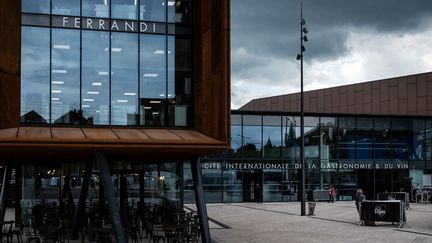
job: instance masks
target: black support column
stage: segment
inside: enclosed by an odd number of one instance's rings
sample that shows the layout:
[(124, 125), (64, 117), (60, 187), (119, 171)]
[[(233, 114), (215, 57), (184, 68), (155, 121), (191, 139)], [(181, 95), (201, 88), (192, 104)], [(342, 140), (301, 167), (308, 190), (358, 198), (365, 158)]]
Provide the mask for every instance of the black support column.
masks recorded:
[(195, 197), (198, 214), (200, 222), (201, 233), (202, 243), (210, 243), (211, 241), (210, 233), (209, 229), (208, 218), (205, 201), (204, 196), (202, 177), (201, 169), (201, 165), (198, 157), (191, 158), (191, 166), (192, 176), (194, 183), (195, 193)]
[(1, 191), (0, 198), (0, 205), (1, 211), (0, 220), (3, 221), (4, 219), (7, 206), (7, 195), (10, 183), (10, 180), (13, 167), (13, 163), (12, 162), (8, 162), (8, 163), (4, 168), (4, 173)]
[(100, 175), (101, 179), (104, 189), (105, 196), (107, 201), (114, 231), (115, 231), (116, 237), (118, 243), (127, 243), (124, 230), (119, 212), (119, 208), (116, 201), (115, 196), (114, 189), (109, 170), (106, 157), (103, 151), (99, 151), (95, 151), (97, 163), (100, 171)]
[(144, 170), (140, 170), (139, 175), (139, 197), (140, 199), (139, 206), (141, 210), (144, 210), (144, 196), (145, 190), (144, 192), (145, 182), (144, 180), (145, 172)]
[(92, 161), (87, 161), (86, 164), (83, 180), (83, 182), (81, 188), (80, 196), (77, 207), (76, 212), (75, 210), (74, 220), (71, 233), (71, 239), (77, 239), (78, 237), (81, 220), (83, 214), (85, 209), (85, 204), (88, 193), (90, 180), (91, 179), (92, 165)]

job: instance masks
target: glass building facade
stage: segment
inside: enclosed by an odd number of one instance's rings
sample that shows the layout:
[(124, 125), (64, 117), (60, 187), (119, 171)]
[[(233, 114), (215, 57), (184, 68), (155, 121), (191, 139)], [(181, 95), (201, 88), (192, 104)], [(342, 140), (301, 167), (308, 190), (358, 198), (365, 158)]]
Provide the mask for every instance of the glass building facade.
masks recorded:
[[(334, 116), (314, 116), (306, 115), (304, 131), (305, 137), (306, 191), (310, 200), (313, 190), (327, 190), (330, 184), (334, 185), (337, 191), (337, 200), (352, 200), (357, 188), (362, 188), (368, 198), (375, 198), (377, 193), (387, 191), (411, 191), (411, 186), (422, 185), (432, 177), (432, 120), (416, 118), (361, 116), (356, 117)], [(296, 114), (274, 114), (233, 111), (231, 119), (231, 149), (220, 155), (202, 158), (203, 180), (207, 202), (249, 202), (298, 201), (300, 164), (300, 117)]]
[(165, 127), (193, 127), (193, 103), (191, 5), (190, 1), (144, 0), (22, 0), (21, 52), (21, 122), (36, 124), (107, 125)]

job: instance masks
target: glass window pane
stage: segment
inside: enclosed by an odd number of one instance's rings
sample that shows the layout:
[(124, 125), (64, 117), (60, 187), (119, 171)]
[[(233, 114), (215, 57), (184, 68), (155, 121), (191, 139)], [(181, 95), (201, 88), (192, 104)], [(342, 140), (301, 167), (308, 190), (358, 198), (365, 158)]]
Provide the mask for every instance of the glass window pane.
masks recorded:
[(137, 105), (138, 83), (137, 79), (138, 75), (138, 59), (137, 34), (121, 33), (112, 33), (111, 54), (111, 63), (112, 67), (111, 72), (111, 125), (137, 125)]
[(50, 0), (22, 0), (21, 5), (22, 3), (22, 12), (34, 13), (49, 14), (50, 12)]
[(263, 155), (265, 157), (280, 157), (281, 155), (282, 139), (281, 121), (281, 117), (279, 116), (264, 116), (263, 119), (263, 140), (264, 138)]
[(357, 140), (356, 138), (357, 144), (356, 143), (357, 149), (357, 159), (373, 159), (373, 142), (374, 138), (373, 123), (373, 119), (365, 118), (358, 118), (357, 121)]
[(251, 124), (249, 125), (244, 125), (243, 130), (242, 140), (243, 156), (246, 158), (260, 158), (261, 156), (262, 143), (261, 116), (248, 116), (244, 115), (243, 120), (244, 124)]
[(52, 29), (52, 54), (51, 101), (52, 105), (51, 110), (52, 123), (71, 124), (87, 124), (87, 121), (82, 120), (82, 112), (80, 109), (80, 47), (80, 31), (76, 30), (56, 29)]
[(430, 164), (432, 159), (432, 120), (426, 120), (425, 140), (425, 155), (427, 163), (428, 168), (430, 168)]
[[(190, 23), (191, 15), (191, 1), (177, 1), (175, 4), (175, 9), (171, 8), (168, 9), (168, 15), (171, 23), (172, 22), (183, 23), (188, 24)], [(170, 4), (170, 2), (168, 2), (168, 7)]]
[(277, 202), (282, 200), (282, 171), (279, 169), (267, 169), (263, 170), (263, 201), (266, 202)]
[(137, 19), (137, 4), (138, 0), (111, 0), (112, 3), (111, 8), (111, 16), (112, 18), (121, 19)]
[(355, 118), (339, 118), (339, 126), (338, 133), (339, 141), (338, 145), (339, 149), (339, 158), (342, 159), (355, 159), (355, 125)]
[(164, 1), (160, 0), (141, 0), (140, 3), (140, 20), (150, 21), (161, 22), (165, 22), (165, 8)]
[(376, 120), (375, 118), (375, 127), (374, 131), (375, 135), (375, 146), (374, 151), (375, 155), (375, 159), (391, 159), (392, 154), (391, 147), (391, 120), (389, 119), (381, 119), (377, 118)]
[(243, 191), (242, 176), (241, 172), (234, 170), (225, 170), (227, 171), (223, 171), (223, 200), (225, 203), (232, 202), (242, 202), (243, 200)]
[(82, 14), (83, 16), (92, 17), (102, 17), (106, 18), (109, 17), (109, 0), (82, 0)]
[(240, 157), (241, 155), (242, 141), (241, 128), (242, 130), (241, 126), (238, 126), (235, 125), (231, 126), (231, 150), (228, 152), (230, 153), (229, 156), (232, 157)]
[(109, 32), (91, 31), (82, 31), (82, 100), (82, 108), (85, 118), (89, 120), (89, 123), (99, 125), (109, 125), (109, 43)]
[(324, 160), (336, 159), (337, 157), (337, 136), (336, 138), (337, 130), (337, 118), (326, 117), (322, 117), (321, 120), (321, 138), (322, 142), (321, 147), (321, 159)]
[(52, 0), (52, 14), (63, 15), (69, 15), (76, 16), (80, 16), (80, 0)]
[(192, 74), (191, 70), (192, 66), (192, 59), (191, 40), (182, 38), (174, 38), (174, 36), (168, 36), (168, 90), (170, 126), (192, 126), (193, 120), (193, 110), (192, 103), (193, 105), (192, 88)]
[(223, 181), (222, 172), (220, 169), (203, 169), (202, 172), (202, 180), (204, 192), (205, 201), (208, 203), (213, 203), (222, 202), (222, 185)]
[(166, 57), (165, 53), (166, 45), (166, 37), (158, 35), (141, 35), (140, 39), (140, 108), (141, 116), (140, 121), (141, 125), (152, 126), (163, 126), (165, 123), (164, 119), (166, 95)]
[(392, 139), (393, 155), (393, 159), (408, 159), (408, 142), (407, 144), (408, 138), (409, 124), (407, 120), (393, 119), (392, 122), (392, 136), (391, 134)]
[(49, 120), (49, 97), (50, 62), (49, 58), (50, 54), (50, 31), (48, 28), (22, 27), (21, 46), (21, 114), (21, 122), (40, 123), (47, 123)]
[[(168, 22), (173, 23), (175, 23), (176, 22), (176, 11), (177, 5), (175, 0), (167, 0), (168, 6)], [(177, 2), (180, 3), (180, 1)], [(181, 22), (179, 21), (177, 21), (177, 22)], [(180, 15), (179, 16), (180, 18)]]
[(283, 130), (283, 136), (284, 142), (282, 150), (282, 156), (285, 158), (294, 158), (298, 157), (299, 153), (299, 144), (300, 140), (298, 139), (300, 136), (300, 128), (295, 125), (300, 123), (296, 121), (296, 117), (286, 116), (284, 116), (282, 120)]
[(410, 159), (413, 160), (424, 160), (425, 142), (425, 121), (423, 120), (413, 120), (412, 123), (412, 132), (409, 133), (410, 138), (409, 136), (410, 155)]

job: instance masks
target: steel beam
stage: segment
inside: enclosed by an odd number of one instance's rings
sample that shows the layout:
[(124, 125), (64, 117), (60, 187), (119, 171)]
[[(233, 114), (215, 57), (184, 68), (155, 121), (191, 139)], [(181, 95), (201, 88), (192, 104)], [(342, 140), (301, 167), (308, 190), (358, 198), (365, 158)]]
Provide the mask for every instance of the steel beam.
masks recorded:
[(119, 208), (115, 196), (114, 189), (109, 170), (106, 157), (104, 152), (99, 150), (95, 151), (97, 163), (100, 171), (100, 175), (104, 190), (104, 193), (107, 201), (113, 227), (114, 231), (116, 235), (116, 239), (118, 243), (125, 243), (127, 242), (119, 211)]
[(4, 168), (4, 173), (1, 191), (0, 196), (0, 205), (1, 211), (0, 220), (3, 221), (4, 219), (7, 206), (7, 194), (9, 189), (11, 174), (13, 167), (13, 166), (12, 162), (8, 162), (6, 166)]
[(193, 179), (195, 191), (195, 197), (198, 215), (200, 222), (201, 235), (202, 243), (210, 243), (211, 241), (210, 233), (209, 229), (208, 218), (205, 201), (203, 187), (201, 168), (201, 166), (198, 156), (191, 159), (192, 180)]
[(72, 227), (71, 235), (71, 239), (72, 239), (76, 240), (78, 237), (81, 220), (83, 214), (85, 210), (85, 206), (86, 200), (88, 193), (91, 176), (92, 168), (92, 161), (87, 161), (86, 164), (83, 180), (83, 182), (81, 188), (80, 197), (78, 203), (77, 208), (75, 211), (74, 219)]

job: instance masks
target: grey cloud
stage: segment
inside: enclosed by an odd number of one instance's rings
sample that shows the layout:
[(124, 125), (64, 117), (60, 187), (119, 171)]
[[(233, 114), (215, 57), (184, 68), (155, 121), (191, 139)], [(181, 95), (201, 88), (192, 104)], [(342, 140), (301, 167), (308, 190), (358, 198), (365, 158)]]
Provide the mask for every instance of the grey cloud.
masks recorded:
[[(432, 16), (432, 1), (426, 0), (405, 1), (401, 0), (364, 0), (360, 1), (334, 0), (303, 0), (304, 15), (307, 27), (310, 31), (309, 37), (311, 41), (307, 44), (310, 50), (309, 54), (310, 58), (327, 58), (336, 57), (347, 51), (344, 43), (349, 32), (356, 28), (370, 28), (382, 33), (420, 31), (423, 27), (424, 19)], [(294, 58), (298, 52), (299, 38), (299, 1), (271, 0), (267, 1), (257, 0), (232, 0), (232, 48), (242, 46), (255, 52), (259, 55), (270, 55), (285, 58)]]

